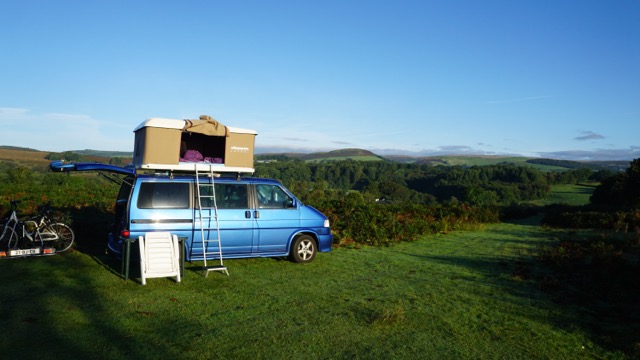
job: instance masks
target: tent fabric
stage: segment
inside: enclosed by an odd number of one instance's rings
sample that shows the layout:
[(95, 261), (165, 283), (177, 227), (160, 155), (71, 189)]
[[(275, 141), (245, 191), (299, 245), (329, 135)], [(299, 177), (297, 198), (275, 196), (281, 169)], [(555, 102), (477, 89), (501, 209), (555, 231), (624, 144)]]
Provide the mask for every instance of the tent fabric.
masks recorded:
[(191, 132), (203, 134), (210, 136), (229, 136), (228, 132), (227, 127), (223, 125), (219, 122), (211, 117), (207, 115), (201, 115), (198, 120), (185, 120), (185, 125), (183, 131), (187, 132)]

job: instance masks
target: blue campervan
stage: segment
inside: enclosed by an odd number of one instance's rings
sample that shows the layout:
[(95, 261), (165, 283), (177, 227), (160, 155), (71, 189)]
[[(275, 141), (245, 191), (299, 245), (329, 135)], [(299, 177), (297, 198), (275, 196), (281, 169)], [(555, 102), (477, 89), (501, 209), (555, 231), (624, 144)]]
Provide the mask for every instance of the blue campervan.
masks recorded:
[[(318, 210), (299, 201), (292, 193), (276, 180), (261, 178), (231, 176), (211, 177), (185, 173), (137, 174), (134, 168), (92, 163), (71, 163), (53, 162), (50, 167), (54, 171), (107, 171), (123, 175), (116, 201), (114, 226), (108, 240), (108, 250), (118, 255), (122, 253), (125, 242), (134, 240), (148, 232), (161, 231), (175, 234), (184, 240), (185, 261), (203, 260), (202, 231), (209, 232), (219, 226), (221, 250), (223, 258), (276, 257), (288, 256), (291, 260), (302, 263), (312, 261), (318, 252), (330, 252), (332, 243), (329, 220)], [(220, 252), (217, 243), (209, 243), (206, 252), (208, 259), (216, 259)], [(216, 197), (202, 197), (199, 201), (198, 194), (211, 192), (212, 184)], [(208, 239), (213, 234), (205, 234)], [(218, 224), (214, 226), (217, 217)]]

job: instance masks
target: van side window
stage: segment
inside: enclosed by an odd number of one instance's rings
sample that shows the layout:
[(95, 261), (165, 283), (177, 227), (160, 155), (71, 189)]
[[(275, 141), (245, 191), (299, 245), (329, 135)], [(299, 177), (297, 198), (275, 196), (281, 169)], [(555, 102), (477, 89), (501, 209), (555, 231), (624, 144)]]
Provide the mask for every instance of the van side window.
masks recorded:
[(274, 208), (280, 209), (287, 208), (291, 207), (293, 203), (293, 199), (283, 190), (279, 187), (274, 185), (268, 185), (263, 184), (259, 185), (256, 185), (256, 189), (258, 201), (258, 208)]
[(165, 183), (145, 182), (141, 184), (138, 199), (138, 208), (145, 209), (153, 209), (157, 208), (170, 209), (184, 209), (189, 208), (190, 204), (189, 199), (189, 183)]
[[(219, 209), (246, 209), (250, 206), (248, 205), (247, 184), (225, 184), (220, 183), (215, 184), (216, 202)], [(202, 207), (213, 207), (213, 199), (205, 196), (211, 196), (211, 185), (200, 185), (200, 192), (203, 197), (201, 200)]]

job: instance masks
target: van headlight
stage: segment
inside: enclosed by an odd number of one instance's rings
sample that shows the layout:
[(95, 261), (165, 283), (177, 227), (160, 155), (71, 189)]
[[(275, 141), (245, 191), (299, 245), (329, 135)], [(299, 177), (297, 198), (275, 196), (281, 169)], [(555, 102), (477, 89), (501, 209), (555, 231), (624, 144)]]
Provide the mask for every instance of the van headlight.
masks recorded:
[(323, 225), (325, 228), (329, 228), (330, 227), (330, 223), (329, 219), (325, 219), (324, 221), (324, 225)]

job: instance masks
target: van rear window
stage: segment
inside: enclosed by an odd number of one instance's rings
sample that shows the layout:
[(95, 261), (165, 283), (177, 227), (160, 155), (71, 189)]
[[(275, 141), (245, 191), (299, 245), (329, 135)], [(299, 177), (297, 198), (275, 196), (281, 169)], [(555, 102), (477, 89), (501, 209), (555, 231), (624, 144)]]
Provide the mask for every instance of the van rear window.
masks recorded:
[(189, 183), (159, 183), (147, 182), (141, 184), (138, 199), (138, 208), (144, 209), (161, 208), (166, 209), (171, 208), (182, 209), (189, 208)]

